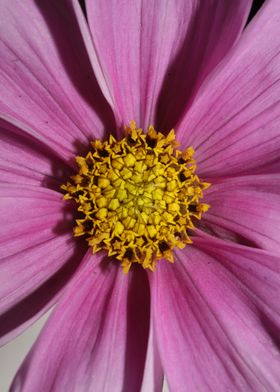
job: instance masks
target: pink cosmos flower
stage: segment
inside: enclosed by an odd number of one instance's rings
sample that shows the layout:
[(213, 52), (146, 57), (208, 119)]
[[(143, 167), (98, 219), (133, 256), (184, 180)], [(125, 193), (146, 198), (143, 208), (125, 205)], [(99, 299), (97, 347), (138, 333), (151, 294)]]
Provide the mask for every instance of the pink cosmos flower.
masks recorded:
[[(224, 1), (174, 0), (86, 1), (87, 22), (77, 1), (33, 0), (1, 0), (0, 5), (0, 86), (1, 141), (0, 148), (1, 208), (0, 320), (1, 342), (5, 343), (23, 331), (57, 302), (56, 308), (15, 378), (11, 391), (161, 391), (164, 374), (171, 391), (280, 391), (279, 327), (280, 323), (279, 279), (280, 169), (280, 0), (268, 0), (246, 29), (244, 27), (251, 5), (249, 0)], [(86, 152), (91, 139), (106, 138), (110, 132), (121, 138), (123, 126), (133, 119), (144, 129), (150, 124), (163, 131), (175, 128), (176, 136), (183, 148), (194, 146), (199, 177), (212, 184), (202, 200), (212, 205), (192, 234), (193, 244), (175, 252), (175, 264), (159, 260), (155, 272), (134, 268), (126, 276), (118, 264), (100, 252), (94, 255), (83, 239), (75, 239), (72, 234), (74, 218), (72, 210), (62, 197), (60, 187), (75, 170), (74, 156)]]

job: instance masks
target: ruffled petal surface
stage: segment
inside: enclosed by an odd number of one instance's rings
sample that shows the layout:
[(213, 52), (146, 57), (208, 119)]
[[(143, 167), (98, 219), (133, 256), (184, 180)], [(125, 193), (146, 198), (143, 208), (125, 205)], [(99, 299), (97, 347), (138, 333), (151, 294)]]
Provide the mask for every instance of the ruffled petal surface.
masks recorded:
[(74, 271), (82, 257), (84, 250), (83, 246), (77, 247), (77, 242), (73, 240), (72, 231), (73, 223), (69, 209), (62, 200), (62, 195), (49, 189), (25, 185), (2, 183), (0, 189), (0, 213), (2, 220), (0, 231), (0, 327), (1, 344), (5, 342), (16, 334), (11, 332), (16, 329), (22, 324), (28, 324), (28, 320), (32, 317), (49, 303), (69, 278)]
[[(120, 123), (126, 124), (133, 119), (144, 128), (151, 122), (164, 130), (175, 125), (186, 105), (190, 100), (195, 90), (221, 59), (238, 38), (247, 18), (252, 1), (239, 0), (232, 2), (221, 1), (217, 2), (207, 2), (200, 0), (187, 1), (183, 0), (170, 1), (166, 0), (139, 0), (132, 2), (111, 0), (107, 1), (99, 0), (92, 1), (86, 0), (87, 15), (92, 35), (93, 46), (96, 54), (95, 68), (97, 77), (101, 84), (106, 81), (107, 88), (111, 91), (110, 95), (115, 113)], [(100, 68), (104, 72), (100, 76)]]
[(1, 22), (0, 27), (0, 83), (1, 87), (0, 110), (0, 115), (8, 116), (30, 128), (52, 148), (60, 147), (64, 152), (64, 158), (71, 159), (81, 144), (87, 144), (89, 139), (102, 136), (105, 126), (111, 127), (112, 121), (111, 111), (100, 90), (95, 78), (81, 33), (74, 7), (71, 2), (58, 2), (54, 0), (27, 0), (23, 2), (19, 0), (5, 0), (0, 3)]
[(280, 355), (279, 351), (280, 313), (279, 293), (280, 295), (280, 258), (262, 250), (253, 250), (247, 247), (230, 244), (220, 240), (202, 239), (195, 239), (194, 245), (177, 252), (176, 262), (173, 266), (163, 260), (158, 266), (157, 273), (151, 276), (152, 310), (160, 354), (170, 390), (179, 391), (202, 392), (207, 390), (216, 391), (278, 391), (280, 383)]
[(265, 1), (263, 7), (250, 23), (239, 41), (215, 71), (215, 74), (204, 87), (203, 91), (197, 98), (179, 126), (178, 138), (182, 141), (183, 146), (193, 145), (196, 150), (196, 157), (200, 175), (214, 177), (229, 175), (257, 173), (265, 173), (273, 171), (279, 171), (280, 165), (279, 157), (280, 147), (280, 40), (276, 38), (280, 33), (280, 2), (276, 0)]
[(56, 302), (64, 286), (76, 270), (85, 251), (85, 247), (81, 244), (77, 245), (72, 239), (72, 227), (70, 207), (62, 199), (62, 194), (54, 191), (59, 189), (62, 181), (71, 172), (67, 163), (59, 158), (59, 151), (50, 149), (31, 129), (23, 129), (4, 120), (0, 120), (0, 210), (2, 221), (0, 232), (0, 344), (5, 343), (16, 336), (31, 324)]
[(211, 207), (203, 217), (201, 224), (207, 232), (220, 237), (255, 247), (266, 249), (270, 251), (280, 252), (280, 240), (279, 236), (280, 218), (280, 174), (272, 174), (268, 175), (256, 175), (215, 180), (211, 187), (207, 191), (203, 201), (211, 205)]
[(43, 392), (58, 391), (73, 391), (80, 392), (93, 390), (97, 391), (138, 391), (141, 387), (146, 355), (149, 330), (149, 290), (147, 277), (144, 271), (139, 270), (126, 276), (118, 265), (111, 262), (113, 260), (102, 259), (102, 253), (92, 256), (89, 252), (84, 261), (84, 266), (75, 277), (71, 285), (47, 323), (35, 345), (23, 364), (16, 377), (11, 390), (24, 392), (39, 390)]

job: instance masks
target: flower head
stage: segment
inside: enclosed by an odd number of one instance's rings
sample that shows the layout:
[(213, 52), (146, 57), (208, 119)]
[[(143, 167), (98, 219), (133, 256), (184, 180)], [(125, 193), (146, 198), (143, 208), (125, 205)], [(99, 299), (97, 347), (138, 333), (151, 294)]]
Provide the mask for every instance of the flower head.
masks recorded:
[(208, 210), (208, 205), (200, 203), (200, 199), (203, 195), (202, 190), (206, 188), (209, 184), (201, 182), (195, 172), (195, 162), (192, 156), (194, 151), (191, 147), (182, 152), (176, 148), (175, 134), (173, 130), (166, 136), (156, 132), (151, 125), (146, 135), (136, 127), (136, 123), (131, 122), (131, 126), (126, 131), (126, 137), (119, 142), (112, 136), (104, 144), (99, 140), (92, 143), (93, 151), (88, 152), (86, 156), (76, 158), (80, 170), (61, 188), (66, 191), (65, 199), (74, 199), (82, 216), (76, 220), (77, 225), (74, 230), (75, 236), (86, 235), (88, 243), (95, 253), (102, 249), (107, 250), (109, 256), (115, 256), (121, 263), (125, 272), (129, 270), (132, 264), (136, 262), (153, 271), (155, 267), (155, 261), (164, 258), (172, 262), (174, 261), (173, 250), (176, 247), (183, 249), (187, 243), (191, 243), (187, 230), (195, 228), (191, 219), (201, 219), (202, 213)]
[(86, 0), (86, 19), (77, 1), (33, 0), (3, 0), (0, 4), (0, 95), (1, 141), (0, 146), (1, 198), (0, 333), (3, 344), (18, 334), (56, 303), (56, 308), (15, 378), (11, 391), (161, 391), (164, 375), (171, 391), (264, 391), (278, 391), (280, 382), (279, 327), (279, 254), (280, 194), (279, 153), (280, 105), (279, 101), (280, 5), (278, 0), (269, 0), (244, 30), (251, 3), (245, 0), (208, 2), (192, 0), (114, 1)]

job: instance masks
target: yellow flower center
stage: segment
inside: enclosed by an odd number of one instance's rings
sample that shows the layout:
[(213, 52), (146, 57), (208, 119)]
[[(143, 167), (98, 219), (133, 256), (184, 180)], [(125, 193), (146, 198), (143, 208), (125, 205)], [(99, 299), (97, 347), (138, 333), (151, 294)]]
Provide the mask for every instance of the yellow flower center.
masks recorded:
[(109, 256), (113, 256), (120, 261), (124, 271), (128, 272), (133, 263), (140, 263), (143, 267), (154, 271), (156, 260), (163, 258), (173, 262), (173, 250), (176, 246), (181, 249), (192, 242), (188, 234), (188, 229), (194, 229), (193, 219), (201, 219), (202, 213), (210, 207), (199, 202), (203, 195), (203, 190), (210, 185), (201, 181), (195, 173), (196, 165), (193, 155), (194, 151), (191, 146), (182, 152), (177, 149), (178, 145), (173, 129), (167, 136), (155, 131), (151, 125), (146, 134), (136, 127), (135, 123), (131, 122), (123, 139), (118, 142), (112, 135), (105, 143), (99, 140), (92, 142), (92, 150), (84, 157), (77, 156), (76, 160), (80, 171), (75, 175), (61, 188), (66, 191), (64, 199), (74, 199), (81, 214), (81, 219), (77, 219), (74, 231), (75, 236), (85, 235), (88, 243), (92, 248), (94, 253), (100, 250), (107, 250)]

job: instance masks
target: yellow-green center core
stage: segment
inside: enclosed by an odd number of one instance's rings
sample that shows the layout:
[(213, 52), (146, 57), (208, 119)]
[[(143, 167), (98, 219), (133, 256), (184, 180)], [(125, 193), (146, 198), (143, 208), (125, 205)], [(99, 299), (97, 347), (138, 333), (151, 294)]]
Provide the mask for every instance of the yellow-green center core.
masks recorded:
[(84, 157), (77, 156), (76, 160), (79, 167), (78, 173), (72, 177), (62, 189), (66, 191), (64, 199), (74, 199), (81, 214), (81, 219), (77, 219), (74, 231), (75, 236), (85, 236), (94, 253), (100, 250), (106, 250), (109, 256), (113, 256), (120, 261), (124, 271), (128, 272), (133, 263), (138, 263), (154, 272), (156, 260), (163, 258), (173, 262), (173, 249), (176, 247), (181, 249), (191, 242), (187, 231), (194, 228), (193, 220), (201, 218), (203, 212), (207, 211), (209, 205), (200, 203), (204, 190), (209, 184), (201, 181), (195, 173), (196, 163), (193, 157), (194, 149), (190, 147), (183, 151), (177, 149), (178, 145), (173, 129), (167, 136), (155, 131), (151, 125), (147, 133), (143, 133), (141, 129), (136, 129), (136, 123), (132, 122), (126, 129), (125, 137), (118, 142), (112, 135), (104, 142), (98, 140), (91, 143), (93, 149)]

